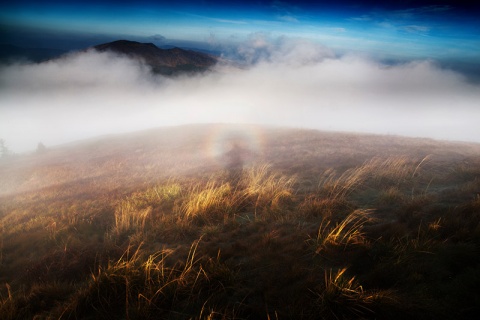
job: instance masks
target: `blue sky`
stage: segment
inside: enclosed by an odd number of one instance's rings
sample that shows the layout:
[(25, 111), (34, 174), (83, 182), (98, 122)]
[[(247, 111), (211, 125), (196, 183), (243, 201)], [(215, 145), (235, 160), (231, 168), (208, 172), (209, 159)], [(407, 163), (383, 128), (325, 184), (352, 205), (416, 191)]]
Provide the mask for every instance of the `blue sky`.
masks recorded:
[[(0, 13), (2, 30), (0, 42), (26, 46), (62, 47), (62, 49), (77, 49), (87, 44), (93, 45), (104, 39), (127, 38), (156, 42), (157, 44), (191, 42), (207, 48), (244, 40), (254, 33), (264, 33), (272, 37), (282, 36), (307, 38), (332, 48), (339, 53), (354, 52), (385, 59), (425, 59), (458, 60), (476, 63), (480, 62), (480, 23), (478, 5), (443, 1), (392, 1), (385, 4), (369, 1), (337, 1), (333, 3), (325, 1), (310, 2), (294, 1), (83, 1), (26, 1), (18, 0), (2, 3)], [(63, 40), (66, 34), (70, 41)]]

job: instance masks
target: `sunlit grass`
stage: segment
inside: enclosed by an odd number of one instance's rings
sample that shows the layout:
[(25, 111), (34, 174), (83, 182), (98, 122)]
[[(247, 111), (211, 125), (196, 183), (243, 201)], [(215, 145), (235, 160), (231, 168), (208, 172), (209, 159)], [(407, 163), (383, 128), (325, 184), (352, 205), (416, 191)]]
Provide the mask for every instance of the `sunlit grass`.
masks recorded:
[(214, 181), (210, 181), (205, 185), (197, 185), (190, 189), (180, 209), (187, 219), (192, 219), (209, 221), (227, 218), (233, 214), (240, 203), (241, 199), (238, 194), (234, 192), (229, 184), (223, 184), (219, 185)]
[(380, 303), (389, 300), (388, 303), (395, 302), (395, 297), (393, 293), (388, 291), (368, 291), (363, 288), (354, 277), (347, 277), (345, 274), (348, 268), (343, 268), (335, 272), (332, 270), (325, 270), (324, 283), (315, 290), (313, 290), (315, 306), (320, 317), (328, 319), (334, 319), (367, 318), (374, 317), (375, 313), (376, 303)]
[(234, 272), (220, 261), (220, 257), (206, 259), (198, 255), (197, 251), (201, 240), (196, 240), (192, 244), (183, 261), (178, 261), (173, 264), (167, 260), (175, 252), (171, 250), (163, 250), (146, 256), (140, 245), (136, 248), (129, 247), (119, 259), (111, 262), (105, 267), (101, 267), (91, 274), (91, 278), (85, 288), (73, 296), (66, 309), (62, 310), (60, 319), (90, 317), (114, 317), (123, 315), (126, 319), (137, 318), (147, 319), (162, 317), (185, 317), (197, 307), (200, 314), (222, 314), (214, 311), (217, 297), (225, 294), (227, 281), (233, 281)]
[[(447, 313), (455, 318), (468, 318), (470, 310), (476, 310), (479, 267), (480, 172), (476, 149), (421, 141), (397, 140), (399, 147), (387, 140), (371, 137), (357, 146), (355, 135), (314, 135), (310, 132), (297, 131), (282, 135), (281, 131), (265, 134), (266, 147), (255, 161), (246, 161), (234, 180), (219, 159), (209, 159), (199, 154), (200, 132), (194, 137), (177, 133), (183, 138), (175, 143), (164, 137), (157, 149), (157, 141), (119, 143), (76, 153), (76, 161), (60, 150), (61, 158), (53, 157), (25, 183), (24, 191), (0, 197), (0, 319), (79, 319), (96, 317), (130, 319), (354, 319), (358, 318), (399, 319), (431, 315), (435, 319)], [(36, 159), (31, 158), (27, 172), (34, 172)], [(54, 169), (57, 159), (62, 159), (62, 169)], [(22, 186), (9, 180), (9, 186)], [(74, 170), (77, 165), (85, 176)], [(49, 179), (42, 184), (42, 174)], [(45, 154), (42, 162), (52, 154)]]
[(153, 215), (153, 207), (157, 208), (161, 206), (174, 201), (181, 193), (181, 186), (177, 183), (167, 183), (167, 184), (150, 188), (142, 192), (139, 192), (132, 195), (123, 200), (116, 206), (115, 213), (115, 225), (113, 233), (117, 235), (120, 235), (126, 232), (135, 232), (144, 233), (147, 223), (152, 223)]
[(282, 202), (292, 198), (294, 193), (293, 188), (295, 181), (295, 177), (287, 177), (271, 171), (270, 165), (264, 164), (263, 165), (251, 168), (244, 172), (244, 176), (241, 182), (245, 187), (244, 192), (246, 196), (254, 205), (254, 210), (255, 214), (262, 210), (269, 210), (273, 211), (278, 209), (282, 206)]
[(319, 193), (323, 195), (327, 198), (331, 200), (336, 200), (343, 199), (355, 191), (358, 186), (363, 183), (368, 173), (370, 168), (367, 166), (361, 166), (363, 167), (348, 169), (344, 172), (342, 174), (338, 175), (335, 170), (327, 170), (323, 175), (318, 185)]
[(330, 246), (339, 246), (344, 247), (354, 245), (365, 244), (367, 241), (363, 228), (365, 224), (372, 221), (370, 210), (355, 210), (339, 222), (333, 225), (332, 221), (328, 220), (322, 220), (317, 233), (316, 237), (308, 239), (308, 242), (313, 245), (316, 253), (319, 253), (326, 248)]

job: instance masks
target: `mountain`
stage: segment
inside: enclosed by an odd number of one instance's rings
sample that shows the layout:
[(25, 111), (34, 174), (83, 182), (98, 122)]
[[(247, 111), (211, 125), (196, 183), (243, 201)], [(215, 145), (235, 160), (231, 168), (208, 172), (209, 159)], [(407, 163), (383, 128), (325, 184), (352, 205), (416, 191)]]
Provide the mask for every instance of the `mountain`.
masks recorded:
[(152, 43), (143, 43), (125, 40), (119, 40), (113, 42), (97, 45), (92, 48), (100, 52), (112, 52), (143, 60), (146, 63), (151, 66), (154, 72), (167, 75), (171, 75), (180, 72), (199, 72), (207, 70), (218, 62), (218, 58), (212, 55), (191, 50), (186, 50), (176, 47), (169, 49), (160, 49)]
[(5, 44), (0, 44), (0, 62), (6, 62), (22, 60), (26, 60), (36, 62), (41, 62), (46, 61), (50, 59), (58, 57), (67, 52), (64, 50), (52, 48), (28, 48)]

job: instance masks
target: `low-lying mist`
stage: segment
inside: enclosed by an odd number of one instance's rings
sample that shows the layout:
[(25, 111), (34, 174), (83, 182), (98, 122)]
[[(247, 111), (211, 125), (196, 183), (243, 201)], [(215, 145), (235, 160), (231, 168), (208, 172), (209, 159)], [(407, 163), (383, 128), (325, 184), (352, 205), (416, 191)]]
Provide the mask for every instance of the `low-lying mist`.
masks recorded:
[(14, 152), (33, 150), (39, 141), (49, 146), (110, 133), (125, 132), (161, 126), (189, 123), (223, 122), (264, 124), (333, 130), (428, 137), (439, 139), (474, 141), (480, 142), (480, 107), (480, 85), (467, 82), (460, 74), (438, 68), (430, 61), (417, 61), (400, 65), (389, 66), (356, 56), (335, 57), (329, 49), (303, 41), (282, 41), (281, 51), (271, 50), (267, 42), (253, 42), (250, 47), (244, 47), (242, 54), (256, 55), (247, 68), (222, 65), (207, 73), (169, 78), (152, 74), (149, 68), (138, 61), (112, 54), (90, 51), (72, 54), (57, 60), (37, 64), (21, 63), (2, 66), (0, 70), (0, 136)]

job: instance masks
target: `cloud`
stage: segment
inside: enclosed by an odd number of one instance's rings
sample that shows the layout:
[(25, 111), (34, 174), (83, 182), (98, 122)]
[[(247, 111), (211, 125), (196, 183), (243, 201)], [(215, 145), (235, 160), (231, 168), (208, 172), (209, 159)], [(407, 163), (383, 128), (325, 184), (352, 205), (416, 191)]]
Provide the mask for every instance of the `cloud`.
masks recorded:
[(453, 9), (453, 7), (448, 5), (431, 5), (427, 6), (424, 6), (405, 9), (397, 10), (392, 11), (390, 14), (397, 17), (410, 19), (410, 18), (426, 16), (427, 15), (437, 15), (449, 11)]
[(211, 20), (222, 23), (233, 24), (239, 24), (243, 25), (247, 24), (247, 22), (240, 20), (225, 19), (211, 18)]
[(299, 22), (299, 21), (295, 16), (289, 15), (281, 15), (277, 16), (278, 19), (285, 22)]
[(373, 18), (369, 15), (361, 15), (363, 16), (349, 18), (348, 20), (358, 21), (363, 22), (365, 22), (373, 20)]
[(388, 29), (393, 29), (410, 33), (423, 34), (428, 33), (431, 29), (431, 27), (424, 24), (427, 22), (432, 22), (439, 18), (437, 16), (447, 14), (453, 7), (446, 5), (432, 5), (428, 6), (416, 7), (398, 10), (374, 10), (365, 15), (349, 18), (348, 20), (361, 23), (371, 23), (376, 26)]
[(383, 18), (399, 20), (411, 20), (424, 19), (428, 17), (437, 16), (440, 14), (444, 14), (449, 11), (450, 11), (454, 8), (448, 5), (432, 5), (428, 6), (415, 7), (397, 10), (381, 10), (377, 9), (370, 12), (370, 13), (348, 19), (354, 21), (366, 22)]
[(300, 21), (299, 20), (296, 14), (293, 13), (300, 11), (298, 10), (301, 10), (297, 7), (288, 3), (281, 1), (273, 1), (271, 5), (271, 7), (277, 14), (276, 16), (278, 20), (280, 20), (286, 22), (292, 22), (296, 23)]
[(149, 37), (149, 38), (153, 40), (153, 41), (162, 42), (166, 41), (167, 39), (167, 38), (160, 34), (156, 34)]
[(431, 27), (423, 25), (405, 25), (400, 22), (396, 21), (389, 20), (385, 20), (381, 22), (379, 22), (375, 25), (377, 26), (385, 29), (389, 29), (397, 31), (401, 31), (406, 32), (412, 34), (420, 34), (424, 35), (428, 33), (431, 29)]
[(86, 52), (76, 53), (59, 59), (37, 64), (20, 64), (2, 68), (0, 83), (5, 93), (18, 92), (40, 93), (51, 90), (55, 93), (75, 92), (79, 91), (116, 90), (128, 89), (136, 85), (148, 82), (148, 68), (140, 62), (110, 53), (99, 54), (95, 51), (91, 50)]
[(330, 58), (334, 56), (334, 52), (330, 49), (324, 46), (302, 38), (274, 37), (266, 33), (259, 32), (250, 35), (244, 42), (236, 43), (228, 48), (224, 48), (228, 56), (235, 60), (242, 61), (247, 64), (254, 64), (262, 62), (281, 63), (285, 63), (295, 65), (301, 65), (320, 61), (326, 58)]
[(39, 64), (19, 64), (0, 67), (0, 136), (16, 152), (34, 149), (40, 140), (48, 146), (110, 133), (125, 132), (160, 126), (199, 122), (235, 122), (258, 123), (333, 130), (407, 135), (459, 140), (480, 141), (480, 130), (478, 126), (480, 93), (479, 86), (467, 83), (460, 75), (437, 68), (431, 61), (421, 61), (393, 66), (388, 66), (354, 56), (337, 57), (325, 47), (299, 39), (282, 37), (274, 39), (258, 34), (242, 45), (242, 50), (256, 57), (258, 51), (263, 52), (262, 58), (247, 67), (219, 66), (215, 72), (195, 76), (168, 78), (151, 75), (149, 68), (133, 60), (104, 53), (88, 52), (72, 55), (60, 60)]
[(430, 27), (421, 25), (407, 25), (402, 27), (401, 28), (401, 29), (407, 32), (412, 33), (419, 33), (423, 34), (428, 32), (430, 31)]
[(332, 31), (335, 32), (339, 33), (343, 33), (347, 31), (347, 29), (343, 27), (330, 27), (332, 28), (327, 28), (327, 29)]

